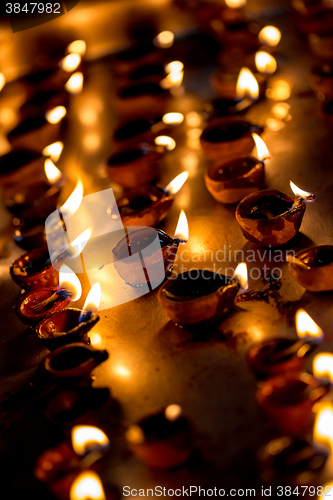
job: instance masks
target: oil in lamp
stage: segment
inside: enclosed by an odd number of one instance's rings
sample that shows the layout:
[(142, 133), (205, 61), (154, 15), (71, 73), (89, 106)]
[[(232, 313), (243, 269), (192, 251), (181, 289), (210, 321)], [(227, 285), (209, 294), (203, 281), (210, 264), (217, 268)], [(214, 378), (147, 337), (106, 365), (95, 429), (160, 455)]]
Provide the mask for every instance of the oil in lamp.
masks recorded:
[(296, 340), (288, 338), (272, 338), (252, 346), (247, 355), (247, 360), (253, 370), (259, 377), (263, 377), (279, 375), (283, 373), (298, 372), (302, 369), (306, 358), (313, 350), (324, 339), (324, 334), (322, 330), (304, 310), (298, 309), (295, 320), (298, 339)]
[(41, 154), (36, 153), (32, 151), (23, 149), (16, 149), (18, 150), (13, 150), (0, 157), (0, 186), (11, 189), (12, 185), (24, 184), (31, 181), (31, 178), (39, 177), (44, 168), (45, 157)]
[(267, 79), (263, 74), (259, 73), (253, 74), (250, 69), (243, 67), (240, 71), (236, 79), (234, 73), (227, 73), (223, 70), (220, 70), (215, 73), (212, 78), (212, 83), (213, 87), (219, 96), (225, 99), (231, 112), (244, 111), (248, 109), (259, 97), (265, 90), (265, 84)]
[(263, 128), (253, 124), (239, 117), (233, 116), (234, 117), (222, 118), (214, 121), (205, 128), (201, 135), (200, 140), (203, 149), (207, 157), (212, 160), (218, 160), (233, 155), (248, 154), (251, 152), (255, 145), (252, 135), (253, 133), (262, 134)]
[[(122, 222), (124, 226), (146, 226), (155, 227), (168, 213), (173, 203), (174, 197), (188, 178), (188, 173), (184, 172), (180, 174), (163, 189), (156, 186), (148, 185), (143, 185), (129, 191), (121, 198), (117, 200), (117, 205), (118, 209), (115, 213), (119, 212)], [(109, 215), (113, 218), (111, 206)]]
[(250, 194), (239, 203), (236, 210), (236, 218), (246, 239), (265, 247), (276, 247), (284, 244), (291, 240), (297, 233), (301, 224), (306, 207), (304, 202), (313, 202), (315, 198), (314, 194), (300, 189), (290, 180), (290, 186), (297, 198), (285, 194), (277, 190), (271, 189), (262, 190), (258, 192)]
[(163, 231), (159, 229), (155, 230), (150, 227), (144, 228), (134, 231), (122, 238), (112, 251), (115, 258), (114, 266), (121, 278), (127, 283), (136, 286), (150, 285), (154, 287), (161, 282), (161, 259), (163, 259), (164, 275), (166, 276), (170, 273), (180, 244), (185, 244), (188, 239), (188, 225), (186, 215), (182, 209), (174, 235), (172, 238)]
[(118, 92), (115, 102), (116, 109), (121, 116), (132, 117), (145, 115), (149, 114), (153, 109), (156, 114), (164, 114), (166, 109), (167, 102), (170, 97), (170, 92), (157, 83), (151, 82), (145, 82), (145, 83), (133, 85), (127, 87)]
[(330, 291), (333, 290), (333, 246), (329, 245), (322, 245), (305, 249), (297, 253), (294, 257), (290, 255), (287, 256), (289, 274), (301, 285), (308, 290), (314, 292)]
[(182, 408), (178, 405), (172, 404), (166, 407), (164, 411), (148, 417), (129, 427), (126, 433), (126, 439), (133, 453), (143, 462), (151, 468), (162, 469), (171, 469), (182, 465), (188, 461), (192, 450), (190, 427), (188, 421), (182, 414)]
[(257, 191), (262, 187), (264, 180), (264, 169), (265, 163), (270, 157), (268, 150), (263, 140), (256, 134), (251, 134), (256, 144), (258, 157), (243, 155), (236, 156), (217, 161), (207, 168), (205, 175), (205, 185), (216, 201), (227, 204), (239, 203), (245, 196)]
[(233, 307), (236, 294), (240, 291), (242, 293), (246, 291), (248, 287), (247, 268), (246, 263), (241, 263), (235, 268), (234, 278), (207, 270), (200, 270), (194, 269), (171, 277), (159, 290), (158, 299), (168, 317), (176, 324), (187, 325), (200, 323), (217, 321), (228, 314)]

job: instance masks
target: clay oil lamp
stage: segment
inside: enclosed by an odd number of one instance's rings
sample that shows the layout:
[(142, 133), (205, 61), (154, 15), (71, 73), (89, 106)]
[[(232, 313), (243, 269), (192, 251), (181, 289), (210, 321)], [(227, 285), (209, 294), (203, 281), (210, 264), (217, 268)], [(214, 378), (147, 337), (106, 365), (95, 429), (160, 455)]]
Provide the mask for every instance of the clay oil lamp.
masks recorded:
[(255, 145), (252, 135), (253, 133), (262, 134), (263, 128), (253, 124), (241, 118), (233, 116), (234, 117), (222, 118), (213, 122), (204, 129), (200, 138), (201, 145), (207, 157), (212, 160), (218, 160), (233, 155), (250, 154)]
[(168, 276), (170, 273), (180, 244), (185, 244), (188, 239), (188, 225), (186, 215), (182, 209), (174, 235), (175, 236), (171, 237), (161, 230), (156, 230), (150, 227), (144, 228), (131, 232), (121, 239), (112, 251), (115, 257), (114, 266), (121, 278), (128, 284), (135, 286), (148, 286), (154, 288), (161, 283), (161, 275)]
[(151, 82), (147, 82), (145, 83), (132, 85), (125, 88), (118, 92), (118, 94), (115, 100), (115, 105), (119, 115), (128, 117), (133, 116), (133, 117), (151, 113), (151, 109), (157, 114), (164, 114), (165, 112), (167, 103), (170, 97), (170, 92), (157, 83)]
[(333, 246), (329, 245), (323, 245), (305, 249), (299, 252), (295, 256), (289, 255), (287, 257), (289, 274), (301, 285), (308, 290), (313, 292), (332, 291), (333, 289)]
[(47, 112), (45, 117), (39, 116), (32, 116), (19, 123), (8, 135), (8, 140), (13, 148), (26, 148), (40, 153), (45, 147), (54, 142), (59, 138), (61, 127), (61, 121), (66, 114), (66, 108), (63, 106), (57, 106)]
[(225, 73), (225, 71), (221, 70), (214, 74), (212, 78), (212, 85), (218, 95), (226, 101), (226, 105), (228, 105), (230, 114), (233, 112), (246, 111), (259, 97), (259, 96), (264, 94), (267, 77), (260, 73), (253, 74), (248, 68), (242, 68), (237, 77), (237, 79), (234, 74)]
[(145, 42), (147, 43), (142, 43), (118, 53), (115, 60), (113, 64), (113, 68), (116, 74), (123, 75), (127, 75), (142, 66), (150, 64), (156, 64), (160, 63), (161, 59), (161, 53), (156, 50), (156, 47), (153, 42)]
[(265, 163), (270, 157), (264, 142), (256, 133), (252, 135), (257, 147), (258, 158), (251, 156), (241, 155), (218, 161), (207, 168), (205, 175), (205, 182), (207, 188), (214, 198), (216, 200), (222, 203), (229, 204), (239, 203), (245, 196), (257, 191), (262, 187), (264, 179), (264, 167)]
[(259, 404), (267, 415), (273, 422), (280, 432), (293, 436), (299, 436), (308, 430), (314, 422), (313, 406), (329, 391), (328, 387), (322, 385), (312, 376), (304, 372), (300, 373), (294, 372), (272, 378), (260, 383), (256, 393), (256, 399)]
[(64, 90), (55, 90), (47, 90), (36, 93), (33, 97), (23, 104), (19, 111), (21, 122), (28, 118), (32, 116), (44, 116), (46, 112), (58, 106), (68, 107), (68, 93)]
[[(88, 333), (99, 320), (99, 316), (97, 312), (101, 294), (101, 289), (99, 283), (95, 283), (88, 294), (83, 310), (69, 308), (57, 311), (53, 314), (44, 318), (36, 327), (36, 332), (38, 336), (50, 350), (70, 343), (81, 342), (90, 343)], [(68, 272), (65, 279), (69, 280), (71, 276)]]
[(56, 287), (58, 284), (58, 271), (55, 270), (51, 262), (49, 252), (43, 249), (33, 249), (23, 255), (14, 262), (10, 269), (10, 274), (14, 282), (26, 290), (32, 290), (44, 287)]
[(132, 120), (121, 125), (117, 128), (113, 136), (114, 142), (121, 148), (125, 147), (129, 144), (136, 144), (140, 142), (150, 142), (154, 140), (154, 139), (165, 126), (162, 121), (162, 116), (156, 116), (151, 118), (139, 119)]
[(271, 189), (266, 189), (249, 195), (240, 202), (236, 210), (236, 218), (246, 239), (264, 247), (277, 247), (286, 243), (292, 239), (296, 234), (300, 227), (306, 207), (305, 202), (313, 202), (315, 198), (314, 194), (300, 189), (290, 180), (290, 186), (297, 198), (285, 194), (277, 190)]
[(25, 184), (16, 186), (8, 189), (5, 194), (4, 203), (7, 210), (16, 217), (26, 221), (34, 219), (43, 219), (56, 209), (58, 200), (63, 186), (65, 182), (66, 178), (54, 164), (50, 158), (44, 159), (44, 164), (45, 180), (34, 181), (34, 178)]
[(181, 466), (187, 462), (191, 454), (192, 449), (191, 442), (191, 433), (189, 423), (182, 414), (182, 410), (179, 405), (173, 404), (166, 407), (164, 411), (148, 417), (129, 427), (126, 433), (126, 438), (130, 448), (134, 454), (136, 456), (149, 467), (159, 469), (172, 469)]
[(180, 174), (163, 189), (159, 187), (150, 185), (143, 185), (129, 191), (121, 198), (117, 200), (117, 206), (114, 211), (110, 207), (110, 216), (113, 217), (112, 211), (120, 217), (124, 226), (146, 226), (155, 227), (160, 221), (166, 217), (173, 203), (174, 197), (188, 178), (188, 173), (184, 172)]
[(300, 309), (296, 315), (296, 328), (298, 336), (298, 340), (287, 338), (272, 338), (252, 346), (247, 355), (247, 361), (257, 376), (264, 378), (268, 376), (273, 376), (291, 372), (297, 372), (302, 369), (307, 357), (320, 342), (322, 342), (324, 335), (321, 329), (306, 312)]
[(168, 317), (176, 324), (187, 325), (217, 321), (228, 314), (234, 305), (234, 300), (237, 293), (246, 291), (248, 286), (247, 273), (247, 267), (245, 263), (242, 263), (237, 266), (233, 278), (217, 273), (211, 271), (194, 269), (177, 275), (169, 279), (161, 288), (158, 295), (158, 299)]
[(133, 84), (150, 82), (159, 83), (168, 75), (163, 64), (150, 64), (148, 65), (140, 66), (132, 71), (127, 75), (119, 75), (116, 79), (116, 84), (119, 89)]
[(0, 157), (0, 185), (6, 188), (10, 188), (12, 185), (23, 184), (26, 182), (31, 182), (31, 178), (40, 177), (40, 173), (43, 171), (45, 159), (43, 155), (34, 152), (30, 150), (19, 149), (17, 150), (13, 150), (6, 154)]

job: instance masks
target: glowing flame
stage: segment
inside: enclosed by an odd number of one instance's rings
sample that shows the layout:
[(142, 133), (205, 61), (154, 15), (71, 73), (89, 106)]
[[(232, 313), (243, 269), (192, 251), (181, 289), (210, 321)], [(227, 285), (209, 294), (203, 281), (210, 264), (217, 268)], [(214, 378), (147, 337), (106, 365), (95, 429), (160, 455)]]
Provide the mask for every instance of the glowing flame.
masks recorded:
[(174, 125), (181, 124), (184, 120), (184, 116), (182, 113), (174, 112), (169, 112), (171, 113), (166, 113), (162, 118), (163, 123), (167, 125)]
[(181, 211), (176, 228), (174, 236), (174, 239), (178, 239), (181, 244), (185, 244), (188, 240), (189, 236), (189, 230), (187, 218), (185, 213), (183, 209)]
[(156, 36), (153, 41), (154, 45), (159, 48), (168, 48), (172, 46), (174, 41), (174, 34), (170, 31), (163, 31)]
[(66, 90), (71, 93), (74, 94), (80, 93), (82, 91), (84, 78), (82, 73), (80, 72), (75, 72), (69, 79), (65, 85)]
[(234, 275), (240, 286), (240, 291), (241, 293), (245, 292), (248, 288), (248, 276), (247, 263), (243, 262), (239, 264), (238, 265), (235, 270)]
[(180, 174), (171, 181), (164, 189), (164, 191), (168, 193), (173, 195), (177, 193), (181, 188), (186, 181), (188, 177), (188, 172), (183, 172)]
[(281, 34), (280, 30), (273, 26), (266, 26), (260, 31), (258, 36), (259, 40), (261, 43), (271, 47), (274, 47), (278, 45), (281, 39)]
[(246, 5), (247, 1), (248, 0), (225, 0), (227, 7), (232, 8), (240, 8)]
[(248, 97), (252, 100), (258, 99), (259, 95), (259, 86), (257, 81), (255, 77), (251, 71), (247, 68), (242, 68), (240, 72), (237, 80), (236, 89), (236, 99), (239, 100), (243, 99), (244, 97)]
[(73, 449), (75, 453), (79, 455), (83, 455), (93, 450), (107, 448), (109, 445), (109, 440), (105, 433), (100, 429), (96, 427), (92, 426), (73, 426), (71, 433), (71, 437)]
[(61, 172), (54, 164), (51, 159), (46, 159), (44, 163), (44, 170), (47, 178), (50, 184), (54, 184), (58, 182), (62, 177), (62, 173)]
[(83, 196), (83, 185), (81, 181), (79, 180), (73, 192), (69, 197), (65, 203), (61, 206), (61, 209), (64, 215), (73, 215), (78, 209), (81, 203)]
[(316, 355), (313, 361), (313, 372), (316, 377), (328, 378), (332, 384), (333, 382), (333, 354), (329, 353), (322, 353)]
[(255, 62), (257, 70), (262, 73), (267, 74), (272, 74), (276, 71), (277, 67), (277, 63), (274, 57), (270, 54), (264, 51), (260, 51), (256, 53), (255, 58)]
[(265, 143), (261, 138), (260, 136), (253, 132), (252, 136), (254, 140), (256, 147), (257, 155), (256, 153), (257, 158), (261, 161), (264, 161), (270, 158), (270, 154), (268, 148), (267, 148)]
[(46, 118), (49, 123), (54, 124), (58, 123), (59, 122), (63, 119), (67, 112), (66, 108), (63, 106), (58, 106), (46, 112)]
[(172, 422), (177, 420), (181, 415), (182, 413), (182, 407), (176, 404), (170, 404), (165, 410), (165, 416), (167, 420)]
[(133, 444), (139, 444), (144, 443), (145, 439), (145, 436), (143, 430), (137, 425), (131, 425), (125, 434), (127, 441)]
[(91, 288), (88, 294), (83, 308), (80, 315), (79, 321), (82, 321), (85, 316), (88, 313), (94, 313), (98, 311), (99, 303), (100, 305), (101, 295), (101, 287), (99, 283), (95, 283)]
[(91, 229), (87, 229), (82, 233), (70, 244), (71, 248), (71, 255), (72, 257), (76, 257), (80, 254), (90, 238), (92, 233)]
[(333, 489), (333, 482), (327, 482), (329, 483), (325, 483), (322, 488), (323, 492), (318, 498), (318, 500), (331, 500), (331, 493)]
[(157, 146), (161, 146), (165, 147), (168, 151), (172, 151), (176, 146), (176, 143), (174, 139), (168, 136), (157, 136), (154, 141)]
[(74, 53), (78, 54), (81, 56), (83, 56), (85, 54), (86, 50), (86, 42), (83, 40), (75, 40), (67, 46), (67, 53), (71, 54)]
[(273, 84), (272, 83), (272, 88), (268, 88), (266, 91), (266, 96), (271, 99), (276, 100), (285, 100), (289, 98), (290, 97), (292, 88), (290, 83), (284, 80), (278, 79), (280, 80), (275, 80)]
[(41, 153), (45, 156), (50, 156), (50, 157), (53, 162), (57, 162), (59, 159), (61, 155), (64, 146), (62, 142), (58, 141), (45, 147)]
[(165, 65), (165, 70), (167, 73), (171, 73), (173, 72), (178, 73), (182, 71), (184, 67), (184, 64), (180, 61), (173, 61)]
[(0, 91), (2, 90), (5, 85), (6, 81), (6, 79), (3, 73), (0, 73)]
[(79, 65), (81, 61), (81, 57), (79, 54), (75, 53), (71, 53), (61, 60), (59, 64), (62, 69), (67, 72), (71, 72), (75, 70)]
[(70, 489), (70, 500), (104, 500), (106, 499), (102, 484), (100, 479), (98, 475), (90, 470), (80, 473), (73, 482)]
[(163, 89), (169, 89), (173, 88), (178, 87), (182, 84), (184, 73), (183, 71), (176, 71), (172, 70), (165, 78), (161, 80), (160, 85)]
[(324, 401), (319, 404), (319, 408), (317, 412), (314, 427), (314, 431), (313, 438), (315, 443), (329, 447), (332, 454), (333, 442), (333, 409), (332, 402)]
[(62, 289), (69, 293), (71, 301), (76, 301), (81, 297), (82, 291), (81, 283), (75, 273), (66, 265), (62, 265), (59, 271), (59, 284), (58, 289)]
[(315, 200), (315, 196), (313, 193), (305, 191), (301, 189), (297, 186), (291, 181), (290, 182), (290, 186), (294, 194), (302, 199), (307, 202), (312, 202)]
[(299, 309), (296, 314), (296, 327), (297, 333), (299, 338), (308, 342), (319, 343), (323, 340), (324, 334), (320, 327), (315, 323), (305, 310)]

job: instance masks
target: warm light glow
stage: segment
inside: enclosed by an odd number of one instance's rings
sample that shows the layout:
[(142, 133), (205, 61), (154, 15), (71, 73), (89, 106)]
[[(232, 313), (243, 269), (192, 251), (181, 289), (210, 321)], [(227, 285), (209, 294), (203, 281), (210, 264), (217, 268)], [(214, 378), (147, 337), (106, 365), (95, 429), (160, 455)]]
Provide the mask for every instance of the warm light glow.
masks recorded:
[(172, 46), (174, 41), (174, 34), (170, 31), (163, 31), (156, 36), (153, 41), (154, 45), (159, 48), (168, 48)]
[(67, 112), (66, 108), (63, 106), (58, 106), (54, 108), (48, 111), (47, 111), (45, 116), (48, 122), (52, 124), (55, 124), (59, 122), (63, 119)]
[(286, 100), (290, 97), (291, 93), (291, 85), (287, 81), (278, 79), (280, 80), (275, 80), (272, 86), (272, 88), (268, 88), (266, 91), (266, 96), (271, 99), (276, 100)]
[(81, 56), (76, 53), (72, 53), (67, 56), (61, 60), (59, 64), (62, 69), (67, 72), (71, 72), (75, 70), (79, 65), (81, 61)]
[(281, 103), (275, 104), (272, 108), (272, 112), (277, 118), (281, 120), (285, 119), (289, 119), (291, 118), (290, 111), (290, 104), (281, 102), (283, 103)]
[(308, 342), (316, 343), (320, 343), (324, 338), (324, 334), (320, 327), (315, 323), (305, 310), (299, 309), (296, 314), (296, 327), (297, 333), (299, 338)]
[(168, 136), (157, 136), (154, 141), (157, 146), (161, 146), (165, 147), (168, 151), (172, 151), (176, 146), (176, 143), (174, 139)]
[(181, 188), (186, 181), (188, 177), (188, 172), (184, 172), (180, 174), (175, 178), (165, 187), (164, 191), (168, 193), (173, 195), (177, 193)]
[(86, 245), (91, 236), (92, 232), (91, 229), (87, 229), (82, 233), (70, 244), (71, 248), (70, 251), (73, 258), (78, 256)]
[(258, 99), (259, 95), (259, 86), (257, 81), (255, 77), (251, 71), (247, 68), (242, 68), (240, 72), (237, 80), (236, 89), (236, 100), (240, 100), (246, 97), (248, 97), (253, 100)]
[(253, 133), (252, 136), (254, 140), (256, 147), (256, 154), (257, 158), (261, 161), (264, 161), (270, 158), (270, 154), (268, 148), (267, 148), (265, 143), (261, 137), (255, 133)]
[(332, 496), (333, 484), (333, 482), (327, 482), (329, 483), (325, 483), (322, 488), (323, 489), (323, 493), (318, 497), (318, 500), (331, 500)]
[(57, 162), (59, 159), (61, 155), (64, 146), (62, 142), (58, 141), (45, 147), (41, 153), (45, 156), (50, 156), (50, 157), (53, 162)]
[(96, 449), (103, 449), (109, 447), (109, 440), (105, 433), (100, 429), (96, 427), (92, 426), (80, 426), (73, 426), (71, 433), (72, 446), (75, 453), (79, 455), (84, 455), (89, 452)]
[(86, 134), (83, 138), (83, 145), (85, 149), (92, 152), (96, 151), (100, 148), (101, 144), (101, 138), (99, 134), (95, 132), (93, 132)]
[(257, 70), (262, 73), (267, 74), (272, 74), (276, 71), (277, 67), (277, 63), (274, 57), (270, 54), (264, 51), (260, 51), (256, 53), (255, 58), (255, 62)]
[(188, 241), (189, 237), (189, 230), (187, 218), (185, 213), (184, 210), (181, 210), (177, 225), (175, 230), (174, 239), (175, 239), (179, 240), (181, 244), (185, 244)]
[(234, 275), (240, 286), (240, 291), (241, 293), (245, 292), (248, 288), (248, 274), (247, 263), (243, 262), (239, 264), (238, 265), (235, 270)]
[(281, 34), (280, 30), (273, 26), (265, 26), (259, 33), (258, 37), (260, 42), (271, 47), (276, 47), (279, 43), (281, 38)]
[(291, 181), (290, 182), (290, 186), (294, 194), (302, 199), (307, 202), (312, 202), (315, 200), (315, 196), (313, 193), (305, 191), (301, 189), (297, 186)]
[(184, 116), (182, 113), (174, 112), (169, 112), (171, 113), (166, 113), (162, 118), (163, 123), (167, 125), (174, 125), (181, 124), (184, 120)]
[(117, 365), (113, 367), (113, 372), (117, 375), (124, 378), (128, 378), (131, 374), (131, 372), (128, 368), (123, 365)]
[(105, 496), (103, 488), (101, 481), (99, 477), (95, 472), (90, 470), (80, 473), (73, 482), (70, 489), (70, 500), (105, 500)]
[(227, 7), (232, 8), (240, 8), (246, 5), (247, 1), (248, 0), (225, 0)]
[(71, 301), (77, 301), (81, 297), (82, 291), (81, 283), (75, 273), (66, 265), (62, 265), (59, 271), (59, 284), (58, 289), (63, 289), (70, 293), (70, 297)]
[(101, 287), (99, 283), (95, 283), (91, 288), (88, 294), (83, 308), (80, 315), (79, 321), (88, 313), (94, 313), (98, 311), (99, 303), (100, 305), (101, 295)]
[(182, 412), (182, 407), (176, 404), (170, 404), (165, 410), (165, 415), (166, 419), (172, 422), (176, 420), (181, 416)]
[(47, 178), (50, 184), (54, 184), (58, 182), (62, 177), (62, 173), (61, 172), (54, 164), (51, 159), (50, 160), (49, 158), (45, 160), (44, 165), (44, 170)]
[(145, 436), (143, 430), (137, 425), (131, 425), (127, 431), (126, 430), (125, 436), (127, 440), (128, 441), (133, 444), (142, 444), (145, 440)]
[(314, 431), (313, 438), (314, 442), (318, 444), (323, 445), (330, 448), (330, 452), (332, 453), (333, 443), (333, 407), (331, 402), (327, 401), (319, 402), (319, 409), (317, 410), (315, 422), (314, 427)]
[(333, 383), (333, 354), (329, 353), (322, 353), (318, 354), (314, 357), (313, 364), (313, 372), (316, 377), (328, 378), (331, 383)]
[(6, 79), (3, 73), (0, 73), (0, 91), (2, 90), (5, 85), (6, 81)]
[(199, 127), (202, 123), (202, 116), (198, 113), (194, 111), (190, 111), (192, 112), (188, 112), (185, 116), (186, 124), (190, 127)]
[(173, 72), (178, 73), (182, 71), (184, 67), (184, 64), (180, 61), (173, 61), (165, 65), (165, 70), (168, 74), (169, 73)]
[(83, 74), (80, 72), (75, 72), (69, 79), (65, 85), (66, 90), (71, 93), (74, 94), (80, 93), (82, 91), (84, 78), (83, 79)]
[(64, 216), (68, 214), (72, 215), (76, 212), (80, 205), (83, 197), (83, 185), (81, 181), (79, 180), (73, 192), (69, 197), (65, 203), (61, 206), (61, 210)]
[(171, 71), (165, 78), (161, 80), (160, 84), (161, 88), (165, 89), (169, 89), (173, 88), (178, 87), (182, 84), (184, 73), (183, 71)]
[(79, 56), (83, 56), (85, 54), (86, 50), (86, 42), (83, 40), (75, 40), (67, 46), (67, 52), (70, 54), (75, 53), (81, 55)]

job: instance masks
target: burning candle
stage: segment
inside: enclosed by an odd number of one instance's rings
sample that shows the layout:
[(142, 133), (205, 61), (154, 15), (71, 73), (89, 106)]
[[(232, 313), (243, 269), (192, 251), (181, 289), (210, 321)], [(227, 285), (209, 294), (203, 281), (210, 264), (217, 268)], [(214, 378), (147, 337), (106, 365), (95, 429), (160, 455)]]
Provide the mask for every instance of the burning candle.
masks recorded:
[(233, 307), (235, 297), (238, 292), (244, 293), (248, 289), (247, 267), (245, 263), (242, 263), (237, 266), (233, 278), (217, 273), (205, 270), (191, 270), (170, 278), (161, 288), (158, 295), (158, 299), (169, 318), (176, 324), (194, 324), (198, 323), (216, 321), (227, 315)]
[(302, 190), (290, 181), (291, 187), (297, 198), (285, 194), (277, 190), (269, 189), (263, 190), (249, 195), (240, 202), (236, 210), (236, 218), (246, 239), (265, 247), (276, 247), (284, 244), (291, 240), (296, 234), (301, 224), (305, 210), (305, 202), (310, 202), (314, 201), (315, 197), (312, 193)]
[(299, 252), (294, 257), (290, 255), (287, 256), (289, 274), (301, 285), (308, 290), (314, 292), (329, 291), (333, 290), (333, 246), (329, 245), (323, 245), (306, 249)]
[(252, 156), (242, 155), (231, 157), (225, 160), (216, 162), (206, 169), (205, 180), (206, 186), (209, 191), (216, 200), (222, 203), (231, 204), (237, 203), (249, 194), (259, 190), (262, 186), (264, 179), (264, 164), (270, 157), (269, 152), (263, 140), (256, 134), (251, 134), (257, 146), (257, 153), (258, 159)]
[(182, 414), (182, 409), (179, 405), (173, 404), (167, 407), (161, 412), (146, 418), (134, 425), (130, 426), (126, 433), (126, 439), (133, 453), (142, 461), (150, 467), (160, 469), (170, 469), (181, 465), (187, 462), (190, 456), (192, 450), (191, 443), (191, 435), (189, 423)]
[(250, 107), (259, 97), (261, 86), (261, 94), (263, 91), (263, 85), (266, 80), (264, 76), (260, 74), (254, 75), (250, 69), (244, 67), (241, 70), (236, 81), (233, 74), (229, 74), (222, 70), (219, 71), (213, 75), (212, 84), (218, 95), (226, 100), (226, 108), (229, 108), (229, 113), (244, 111)]

